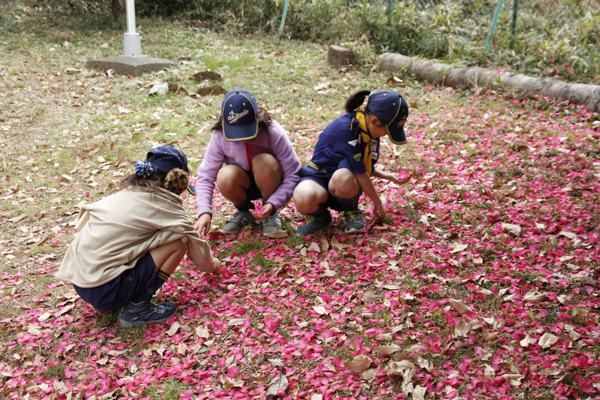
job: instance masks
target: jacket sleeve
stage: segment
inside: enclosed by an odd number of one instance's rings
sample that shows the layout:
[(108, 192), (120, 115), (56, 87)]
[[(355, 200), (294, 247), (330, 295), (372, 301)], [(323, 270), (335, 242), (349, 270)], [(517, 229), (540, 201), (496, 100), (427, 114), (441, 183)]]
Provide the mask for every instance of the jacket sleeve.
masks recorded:
[(271, 147), (273, 154), (282, 166), (283, 172), (282, 182), (270, 198), (265, 202), (272, 204), (277, 210), (285, 206), (292, 197), (295, 188), (300, 178), (299, 171), (301, 166), (297, 155), (288, 137), (286, 132), (280, 124), (273, 120), (269, 127), (269, 132)]
[(204, 214), (212, 214), (212, 202), (213, 192), (218, 172), (225, 161), (225, 157), (221, 146), (219, 142), (219, 137), (222, 133), (215, 131), (212, 135), (209, 143), (205, 151), (203, 160), (197, 172), (196, 191), (196, 196), (198, 217)]
[(161, 220), (169, 223), (161, 228), (165, 234), (162, 242), (167, 243), (179, 239), (188, 244), (188, 257), (196, 266), (205, 271), (209, 272), (213, 270), (213, 256), (209, 245), (206, 241), (201, 239), (200, 235), (194, 228), (193, 224), (183, 206), (179, 205), (173, 209), (165, 210), (160, 211), (168, 214), (161, 216)]
[(188, 257), (196, 266), (204, 271), (209, 272), (213, 270), (213, 257), (211, 249), (207, 242), (201, 239), (199, 233), (193, 229), (192, 225), (192, 232), (187, 233), (187, 238), (189, 239), (188, 246)]

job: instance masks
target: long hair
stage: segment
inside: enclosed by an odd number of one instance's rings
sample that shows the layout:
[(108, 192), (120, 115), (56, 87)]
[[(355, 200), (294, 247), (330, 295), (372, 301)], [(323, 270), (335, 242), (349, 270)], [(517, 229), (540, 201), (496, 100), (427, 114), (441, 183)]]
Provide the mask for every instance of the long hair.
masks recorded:
[[(270, 123), (273, 118), (264, 107), (260, 106), (258, 108), (258, 119), (257, 117), (258, 124), (258, 128), (266, 130), (268, 134), (268, 128)], [(217, 122), (213, 126), (211, 129), (214, 131), (218, 130), (219, 131), (223, 131), (223, 116), (221, 116)]]
[[(344, 105), (344, 108), (347, 113), (354, 111), (361, 106), (364, 102), (365, 98), (371, 94), (371, 90), (366, 90), (362, 89), (364, 90), (359, 90), (352, 94), (346, 101)], [(372, 114), (368, 108), (369, 107), (365, 107), (365, 114)]]

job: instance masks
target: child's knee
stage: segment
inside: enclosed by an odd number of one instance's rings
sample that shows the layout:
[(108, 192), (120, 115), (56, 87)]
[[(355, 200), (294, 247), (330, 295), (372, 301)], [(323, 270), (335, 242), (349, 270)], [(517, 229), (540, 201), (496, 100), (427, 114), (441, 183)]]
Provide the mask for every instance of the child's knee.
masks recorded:
[(282, 173), (282, 169), (281, 165), (277, 159), (273, 155), (266, 153), (262, 153), (256, 156), (255, 156), (252, 162), (252, 170), (255, 176), (261, 176), (267, 178), (272, 177), (276, 177), (280, 179)]
[(354, 174), (349, 171), (346, 173), (341, 173), (333, 176), (329, 184), (329, 188), (330, 192), (336, 196), (352, 194), (356, 194), (360, 188), (360, 185)]
[(311, 212), (310, 211), (317, 203), (315, 196), (311, 196), (310, 192), (299, 190), (301, 191), (295, 191), (293, 197), (293, 201), (297, 211), (301, 213)]

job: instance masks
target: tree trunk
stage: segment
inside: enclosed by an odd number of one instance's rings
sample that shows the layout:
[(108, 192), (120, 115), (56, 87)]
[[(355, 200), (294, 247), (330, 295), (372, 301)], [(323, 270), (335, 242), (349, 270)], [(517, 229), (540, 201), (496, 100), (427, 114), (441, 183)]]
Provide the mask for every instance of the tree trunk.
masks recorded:
[(472, 87), (485, 87), (496, 90), (504, 90), (509, 89), (519, 93), (540, 95), (562, 100), (566, 99), (576, 104), (584, 105), (588, 111), (600, 112), (600, 85), (593, 85), (574, 83), (567, 83), (550, 77), (532, 77), (511, 71), (496, 72), (488, 69), (478, 67), (460, 68), (454, 68), (448, 64), (435, 63), (417, 58), (412, 58), (398, 54), (386, 54), (381, 59), (379, 64), (381, 71), (404, 71), (410, 75), (415, 74), (421, 79), (457, 88)]
[(112, 0), (111, 10), (113, 18), (116, 20), (117, 20), (120, 15), (121, 10), (122, 8), (119, 0)]

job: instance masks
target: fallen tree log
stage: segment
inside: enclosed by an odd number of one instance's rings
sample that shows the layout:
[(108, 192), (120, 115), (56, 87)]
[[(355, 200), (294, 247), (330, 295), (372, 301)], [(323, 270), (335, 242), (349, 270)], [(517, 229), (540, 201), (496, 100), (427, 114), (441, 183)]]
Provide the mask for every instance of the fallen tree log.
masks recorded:
[(532, 77), (512, 71), (493, 71), (489, 69), (477, 67), (455, 68), (447, 64), (433, 62), (417, 58), (408, 57), (398, 54), (386, 54), (381, 57), (379, 65), (381, 71), (401, 71), (411, 75), (416, 75), (421, 79), (456, 88), (478, 88), (483, 87), (495, 90), (512, 90), (521, 94), (529, 94), (545, 96), (559, 100), (568, 100), (576, 104), (585, 106), (588, 111), (600, 112), (600, 85), (592, 85), (576, 83), (568, 83), (551, 77)]

